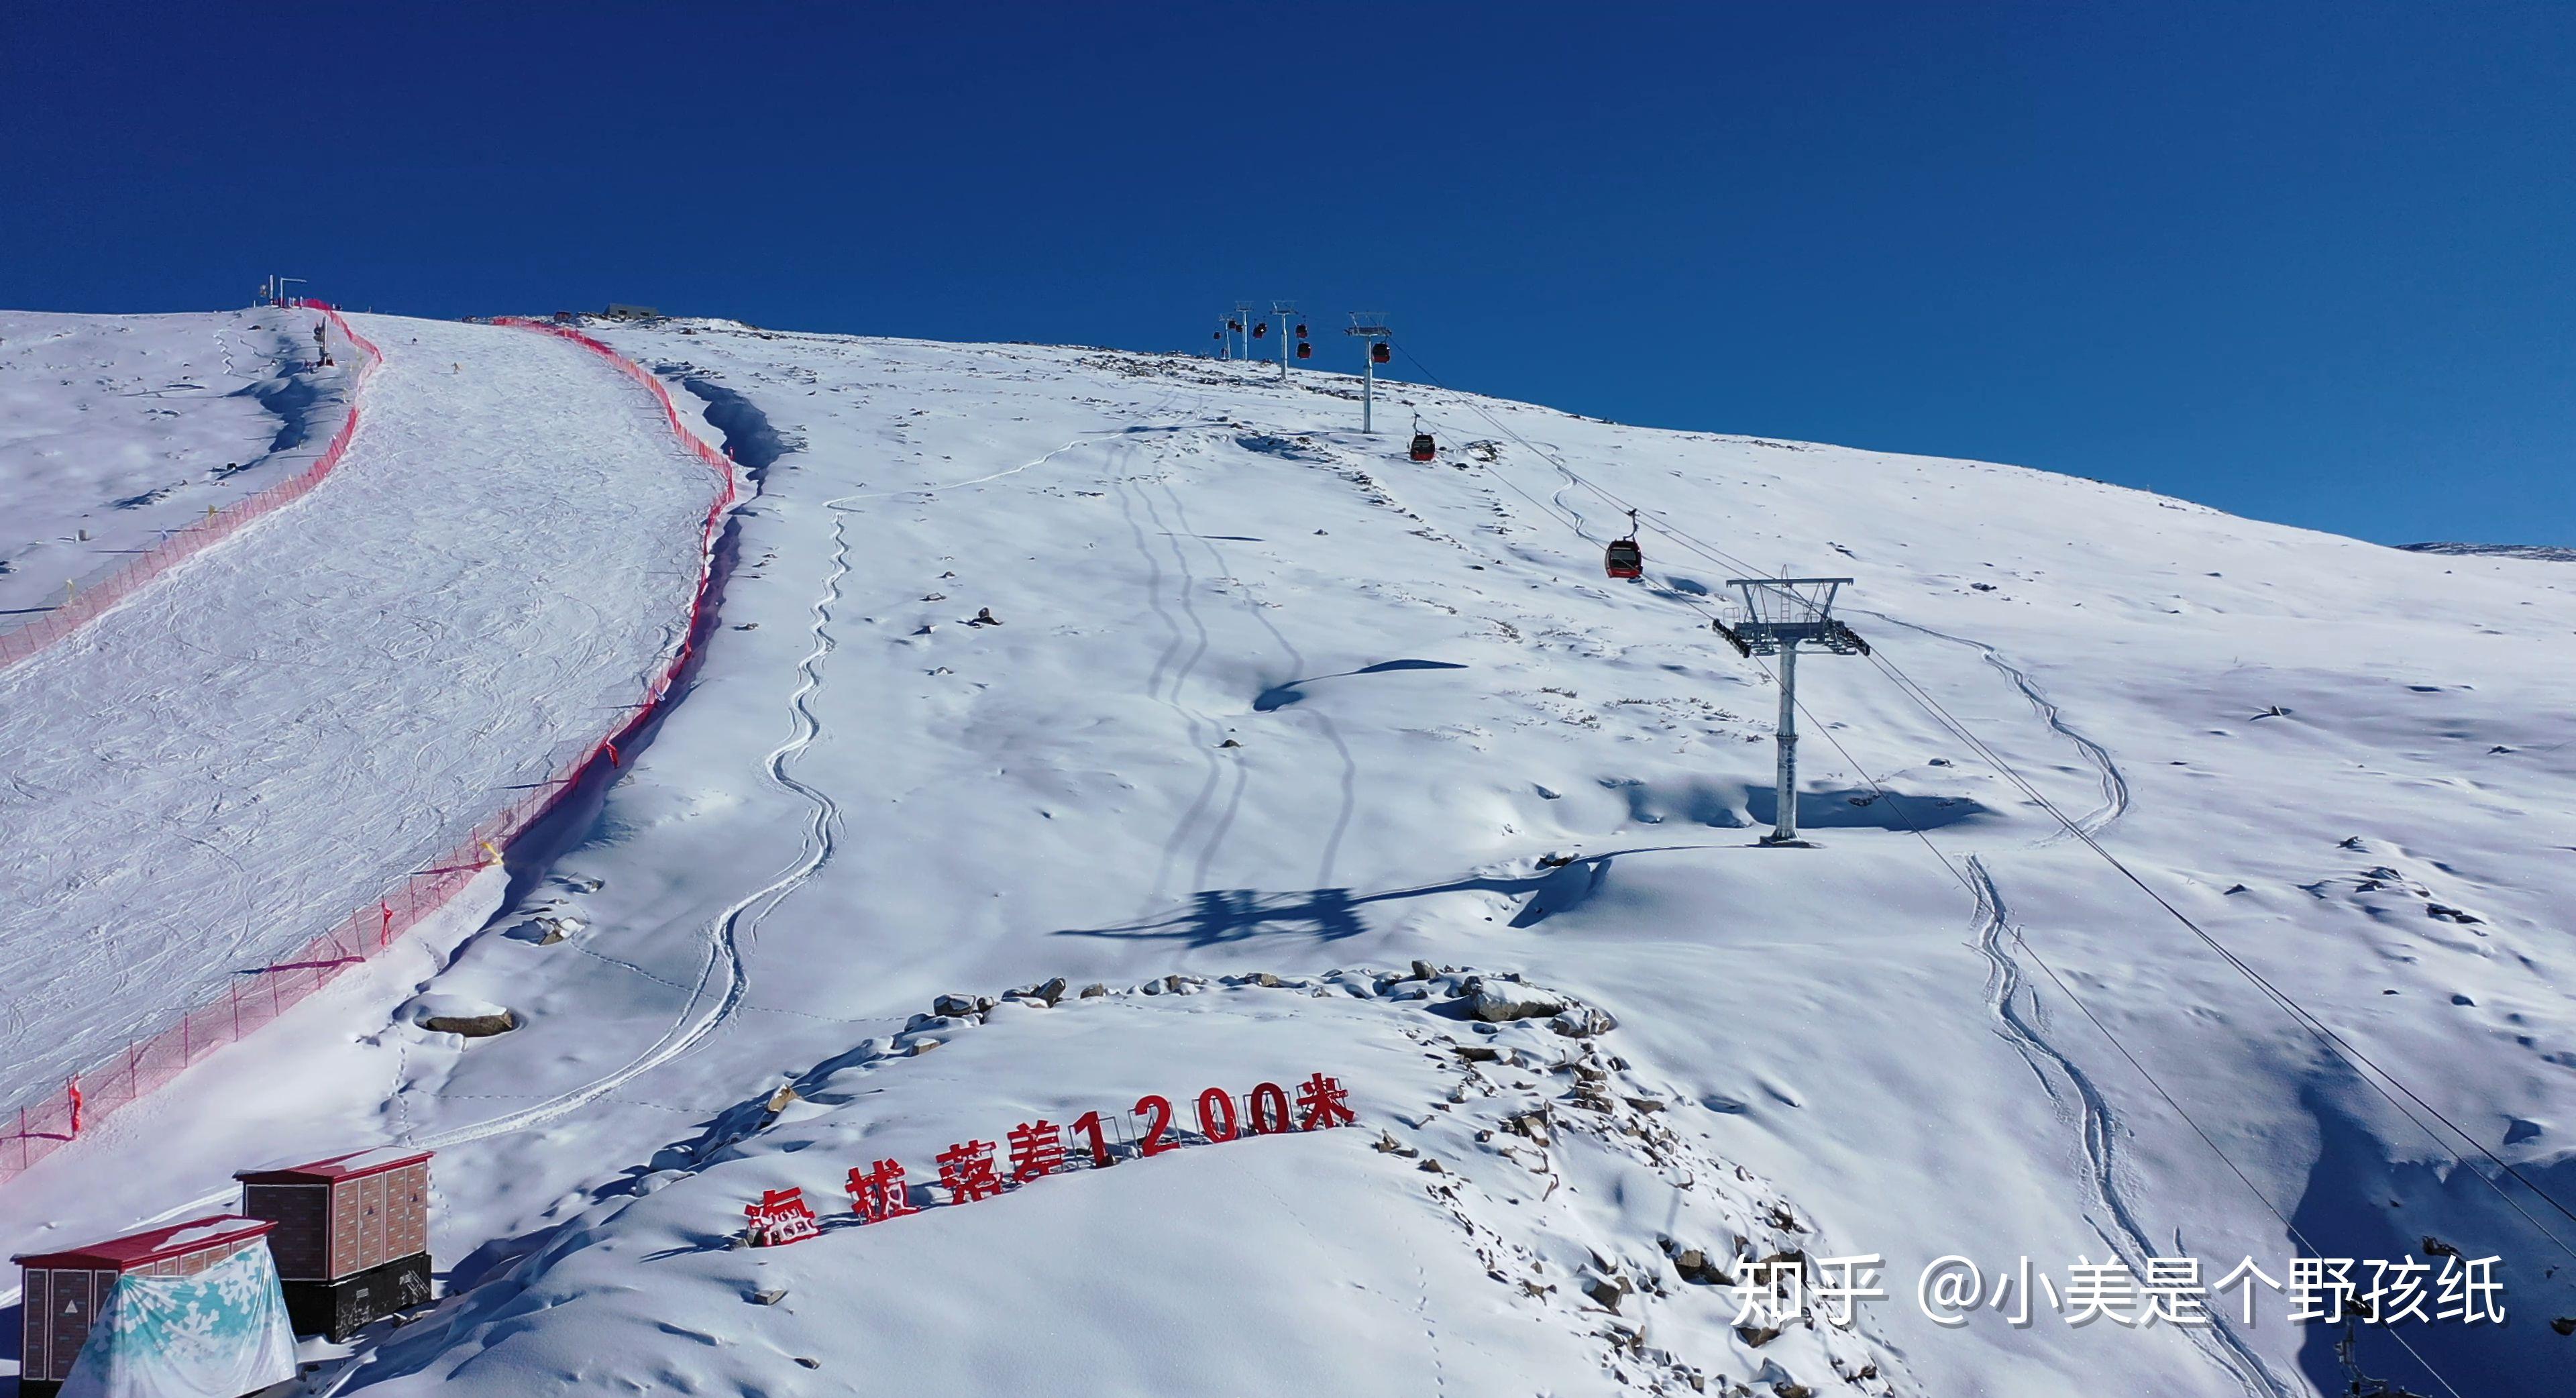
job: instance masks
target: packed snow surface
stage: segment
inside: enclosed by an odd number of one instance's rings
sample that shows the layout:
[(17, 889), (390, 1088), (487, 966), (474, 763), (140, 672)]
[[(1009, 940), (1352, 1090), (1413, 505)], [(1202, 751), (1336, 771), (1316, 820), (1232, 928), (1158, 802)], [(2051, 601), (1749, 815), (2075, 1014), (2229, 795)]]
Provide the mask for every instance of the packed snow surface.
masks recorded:
[[(668, 321), (603, 333), (669, 379), (758, 483), (728, 532), (718, 624), (687, 693), (601, 801), (527, 843), (488, 923), (431, 932), (415, 970), (325, 995), (0, 1192), (8, 1240), (96, 1233), (209, 1198), (244, 1164), (400, 1141), (437, 1147), (439, 1308), (326, 1369), (345, 1392), (1019, 1392), (1663, 1393), (2324, 1394), (2382, 1378), (2421, 1392), (2546, 1392), (2565, 1367), (2575, 1228), (2468, 1144), (2433, 1137), (2087, 844), (2096, 841), (2230, 952), (2554, 1198), (2576, 1200), (2576, 953), (2564, 933), (2576, 872), (2576, 751), (2565, 730), (2576, 578), (2543, 560), (2409, 554), (2021, 468), (1621, 426), (1409, 384), (1381, 384), (1380, 436), (1362, 436), (1350, 377), (1112, 351), (855, 339)], [(1914, 1280), (1945, 1253), (1995, 1272), (2165, 1255), (2283, 1275), (2297, 1252), (2393, 1260), (2429, 1239), (2502, 1262), (2508, 1325), (2371, 1331), (2289, 1326), (2281, 1297), (2214, 1328), (1925, 1318)], [(1320, 1071), (1350, 1087), (1354, 1127), (1201, 1142), (948, 1205), (935, 1157), (1027, 1121), (1247, 1089)], [(1774, 813), (1771, 679), (1707, 628), (1732, 575), (1781, 568), (1855, 578), (1840, 612), (1885, 659), (1805, 658), (1800, 850), (1758, 845)], [(1788, 1254), (1883, 1256), (1886, 1299), (1748, 1332), (1715, 1278)], [(792, 1185), (818, 1208), (822, 1234), (780, 1249), (733, 1249), (746, 1205)], [(922, 1213), (857, 1226), (842, 1179), (882, 1158), (908, 1167)], [(505, 1005), (520, 1027), (472, 1042), (418, 1026), (425, 1004)], [(1627, 512), (1556, 466), (1645, 508), (1646, 581), (1601, 576)], [(2073, 835), (1898, 683), (1909, 678), (2066, 814)], [(543, 512), (493, 510), (492, 536), (529, 552)], [(1413, 413), (1440, 439), (1436, 462), (1404, 459)], [(653, 468), (630, 460), (597, 492), (641, 491)], [(531, 382), (519, 408), (552, 415), (564, 389)], [(383, 321), (383, 342), (466, 332)], [(524, 645), (551, 676), (563, 636)]]
[(674, 444), (647, 396), (579, 347), (519, 330), (360, 318), (388, 359), (368, 390), (363, 429), (344, 465), (320, 490), (188, 563), (68, 638), (0, 675), (0, 814), (12, 857), (0, 865), (0, 1103), (22, 1103), (236, 983), (256, 990), (258, 972), (452, 847), (480, 820), (612, 726), (685, 629), (711, 475)]
[(111, 570), (173, 530), (306, 468), (345, 414), (348, 365), (321, 368), (311, 314), (262, 308), (234, 313), (107, 317), (0, 311), (0, 482), (6, 482), (8, 510), (0, 518), (0, 632), (61, 600), (66, 588)]

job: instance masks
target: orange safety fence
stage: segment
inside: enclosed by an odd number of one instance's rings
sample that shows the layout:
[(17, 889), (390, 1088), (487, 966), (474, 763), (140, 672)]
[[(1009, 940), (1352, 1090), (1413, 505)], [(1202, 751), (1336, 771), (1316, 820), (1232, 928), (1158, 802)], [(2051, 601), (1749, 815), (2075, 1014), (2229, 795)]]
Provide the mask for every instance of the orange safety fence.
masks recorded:
[(288, 304), (317, 311), (366, 357), (359, 367), (345, 419), (317, 460), (302, 472), (178, 530), (36, 620), (0, 636), (0, 668), (6, 668), (42, 650), (123, 601), (185, 560), (228, 538), (253, 521), (302, 498), (334, 472), (359, 429), (364, 385), (382, 363), (380, 350), (349, 326), (334, 307), (304, 298)]
[[(699, 566), (680, 642), (651, 676), (625, 721), (591, 739), (513, 802), (482, 820), (445, 854), (354, 910), (293, 953), (262, 969), (238, 976), (225, 994), (186, 1012), (158, 1032), (139, 1038), (37, 1101), (16, 1106), (13, 1123), (0, 1114), (0, 1182), (16, 1176), (113, 1112), (165, 1084), (193, 1063), (275, 1019), (350, 968), (378, 954), (457, 895), (482, 869), (498, 863), (509, 842), (544, 816), (604, 757), (616, 765), (615, 745), (654, 718), (689, 662), (708, 605), (715, 546), (724, 515), (737, 498), (732, 461), (689, 430), (665, 388), (651, 373), (594, 338), (556, 326), (518, 318), (496, 321), (559, 336), (598, 354), (651, 392), (673, 434), (722, 482), (706, 510), (698, 546)], [(338, 464), (358, 426), (354, 401), (347, 422), (314, 468), (218, 515), (202, 536), (158, 562), (148, 555), (110, 581), (123, 584), (121, 597), (255, 517), (308, 492)], [(319, 311), (369, 355), (362, 382), (382, 356), (325, 304), (308, 301), (298, 303)], [(82, 618), (114, 604), (111, 597)], [(0, 665), (14, 657), (0, 650)]]

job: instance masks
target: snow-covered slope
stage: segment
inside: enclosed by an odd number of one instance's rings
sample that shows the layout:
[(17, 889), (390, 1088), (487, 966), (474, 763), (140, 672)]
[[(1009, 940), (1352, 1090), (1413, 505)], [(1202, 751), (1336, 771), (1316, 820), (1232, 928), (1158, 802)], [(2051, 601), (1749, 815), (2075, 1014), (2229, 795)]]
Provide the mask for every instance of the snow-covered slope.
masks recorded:
[[(1124, 1392), (1722, 1391), (2284, 1393), (2344, 1391), (2339, 1328), (2292, 1328), (2275, 1296), (2254, 1327), (1935, 1325), (1914, 1306), (1914, 1278), (1943, 1253), (2001, 1271), (2162, 1254), (2285, 1274), (2294, 1251), (2391, 1258), (2426, 1237), (2503, 1258), (2511, 1325), (2400, 1332), (2459, 1391), (2540, 1392), (2568, 1350), (2545, 1322), (2575, 1312), (2562, 1219), (2460, 1141), (2438, 1142), (1865, 658), (1809, 657), (1802, 815), (1817, 849), (1769, 849), (1772, 689), (1692, 611), (1742, 565), (1854, 576), (1845, 614), (1885, 657), (2215, 940), (2560, 1201), (2576, 1198), (2569, 902), (2576, 748), (2563, 745), (2576, 581), (2544, 561), (2407, 554), (2019, 468), (1623, 427), (1428, 389), (1393, 388), (1443, 441), (1438, 463), (1404, 461), (1402, 432), (1361, 437), (1350, 379), (1115, 352), (830, 338), (668, 322), (609, 334), (690, 392), (760, 484), (730, 533), (719, 626), (690, 691), (596, 812), (528, 849), (507, 909), (415, 988), (514, 1009), (526, 1027), (475, 1043), (418, 1030), (397, 986), (306, 1005), (277, 1030), (317, 1089), (255, 1134), (207, 1109), (62, 1153), (0, 1194), (7, 1230), (120, 1226), (148, 1203), (75, 1172), (149, 1159), (167, 1204), (215, 1192), (241, 1156), (405, 1138), (441, 1146), (437, 1248), (454, 1300), (364, 1349), (349, 1390), (880, 1392), (907, 1385)], [(886, 1157), (932, 1179), (940, 1150), (1030, 1120), (1325, 1072), (1352, 1086), (1358, 1129), (1207, 1145), (853, 1229), (840, 1175)], [(1883, 1255), (1887, 1290), (1858, 1321), (1739, 1333), (1704, 1270), (1795, 1249)], [(1615, 1019), (1602, 1033), (1466, 1023), (1467, 978), (1524, 977)], [(1647, 583), (1603, 580), (1598, 552), (1626, 515), (1555, 469), (1551, 456), (1716, 551), (1705, 557), (1650, 529)], [(797, 1184), (840, 1226), (776, 1253), (726, 1250), (744, 1203)], [(1058, 977), (1117, 993), (916, 1021), (941, 993), (994, 997)], [(257, 1041), (192, 1075), (206, 1099), (276, 1071)], [(2383, 1335), (2364, 1335), (2358, 1367), (2428, 1393), (2445, 1389)], [(1555, 1115), (1544, 1144), (1509, 1124), (1539, 1100)]]
[(0, 311), (0, 480), (8, 483), (7, 510), (0, 518), (0, 632), (61, 597), (66, 587), (113, 568), (163, 535), (308, 466), (345, 412), (345, 366), (318, 369), (311, 314), (263, 308), (229, 313), (109, 317)]
[(368, 320), (366, 334), (382, 330), (388, 363), (368, 391), (367, 424), (347, 463), (325, 488), (182, 567), (50, 649), (0, 674), (0, 822), (11, 831), (0, 896), (0, 1103), (20, 1104), (167, 1022), (172, 1009), (218, 998), (456, 844), (468, 829), (606, 730), (685, 629), (710, 479), (668, 440), (646, 396), (582, 350), (519, 330)]

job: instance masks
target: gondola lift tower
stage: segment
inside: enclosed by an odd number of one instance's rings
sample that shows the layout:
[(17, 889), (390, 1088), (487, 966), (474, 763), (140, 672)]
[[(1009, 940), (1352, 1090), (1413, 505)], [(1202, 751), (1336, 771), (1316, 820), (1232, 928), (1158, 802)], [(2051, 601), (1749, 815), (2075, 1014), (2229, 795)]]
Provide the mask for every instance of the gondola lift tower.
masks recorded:
[(1741, 595), (1740, 609), (1734, 617), (1719, 617), (1713, 628), (1745, 657), (1777, 654), (1780, 707), (1775, 731), (1777, 755), (1774, 831), (1761, 842), (1767, 845), (1803, 846), (1796, 824), (1796, 726), (1795, 667), (1798, 648), (1805, 643), (1839, 654), (1870, 654), (1868, 643), (1830, 613), (1839, 587), (1853, 581), (1849, 578), (1779, 578), (1729, 579)]
[(1388, 342), (1392, 331), (1385, 325), (1382, 312), (1352, 312), (1352, 324), (1345, 332), (1347, 336), (1362, 337), (1365, 348), (1364, 354), (1363, 433), (1373, 433), (1373, 388), (1374, 366), (1390, 361)]
[(1293, 300), (1272, 300), (1273, 318), (1279, 329), (1279, 352), (1280, 378), (1283, 383), (1289, 378), (1289, 362), (1292, 350), (1292, 340), (1302, 339), (1302, 335), (1292, 336), (1289, 328), (1295, 316), (1296, 304)]

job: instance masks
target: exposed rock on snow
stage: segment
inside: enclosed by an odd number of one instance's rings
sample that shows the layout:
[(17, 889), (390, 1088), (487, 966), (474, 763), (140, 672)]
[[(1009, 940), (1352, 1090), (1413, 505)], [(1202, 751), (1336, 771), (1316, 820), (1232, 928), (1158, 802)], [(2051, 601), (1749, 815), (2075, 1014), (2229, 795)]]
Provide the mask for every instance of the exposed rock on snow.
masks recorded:
[(1608, 1032), (1618, 1027), (1616, 1020), (1605, 1011), (1589, 1006), (1580, 1006), (1560, 1013), (1550, 1020), (1550, 1028), (1559, 1034), (1569, 1037), (1588, 1037)]
[(517, 1018), (511, 1009), (485, 1002), (447, 994), (426, 994), (416, 999), (413, 1010), (414, 1022), (429, 1032), (455, 1034), (468, 1038), (492, 1037), (518, 1028)]
[[(1788, 1207), (1751, 1173), (1713, 1154), (1703, 1129), (1628, 1104), (1655, 1095), (1595, 1039), (1566, 1040), (1532, 1015), (1472, 1026), (1497, 1037), (1468, 1043), (1434, 1001), (1323, 999), (1242, 976), (1181, 1001), (1173, 977), (1070, 1001), (1058, 1014), (944, 1019), (953, 1037), (935, 1078), (905, 1064), (922, 1031), (866, 1041), (787, 1084), (815, 1113), (776, 1121), (765, 1090), (720, 1113), (706, 1131), (656, 1153), (680, 1170), (648, 1170), (536, 1238), (516, 1266), (449, 1303), (443, 1324), (404, 1331), (371, 1366), (369, 1382), (391, 1398), (492, 1374), (581, 1373), (580, 1389), (618, 1390), (650, 1372), (700, 1389), (795, 1391), (770, 1365), (863, 1367), (884, 1333), (914, 1334), (932, 1355), (973, 1327), (972, 1367), (915, 1376), (975, 1395), (1014, 1391), (974, 1375), (1015, 1372), (1016, 1330), (987, 1328), (982, 1316), (1048, 1314), (1046, 1355), (1072, 1372), (1103, 1372), (1125, 1331), (1094, 1317), (1152, 1307), (1160, 1345), (1194, 1354), (1192, 1392), (1272, 1392), (1284, 1301), (1323, 1260), (1364, 1298), (1383, 1290), (1428, 1323), (1439, 1369), (1388, 1375), (1382, 1365), (1433, 1361), (1421, 1348), (1351, 1351), (1352, 1370), (1300, 1348), (1300, 1379), (1333, 1393), (1595, 1391), (1750, 1394), (1755, 1383), (1858, 1396), (1910, 1392), (1868, 1333), (1803, 1305), (1775, 1324), (1738, 1331), (1727, 1275), (1705, 1247), (1625, 1228), (1622, 1202), (1651, 1197), (1651, 1214), (1698, 1237), (1733, 1238), (1741, 1260), (1804, 1258)], [(961, 1138), (998, 1139), (1014, 1119), (1071, 1120), (1086, 1103), (1106, 1110), (1149, 1088), (1186, 1102), (1199, 1082), (1293, 1081), (1318, 1067), (1339, 1076), (1366, 1131), (1295, 1131), (1222, 1144), (1175, 1124), (1181, 1148), (1147, 1160), (1119, 1133), (1106, 1172), (1079, 1150), (1063, 1171), (1005, 1185), (997, 1199), (958, 1205), (935, 1182), (912, 1190), (917, 1215), (856, 1225), (838, 1177), (854, 1163), (893, 1158), (933, 1182), (932, 1156)], [(746, 1201), (791, 1186), (823, 1217), (820, 1236), (762, 1253), (756, 1278), (729, 1246)], [(777, 1308), (759, 1344), (712, 1349), (651, 1338), (723, 1331), (710, 1308), (729, 1297)], [(1609, 1018), (1574, 997), (1490, 976), (1458, 978), (1575, 1014)], [(1031, 1070), (1049, 1061), (1086, 1065), (1077, 1084)], [(1200, 1228), (1229, 1229), (1241, 1247), (1212, 1254)], [(1366, 986), (1382, 974), (1353, 969), (1319, 979)], [(600, 1334), (642, 1336), (639, 1344), (601, 1347)], [(1521, 1064), (1574, 1085), (1552, 1090)], [(1010, 1063), (1024, 1073), (995, 1083), (990, 1070)], [(863, 1302), (873, 1324), (847, 1321)]]
[(543, 946), (556, 945), (587, 927), (585, 919), (567, 914), (541, 914), (529, 918), (512, 928), (507, 935), (515, 939)]
[(1529, 1018), (1555, 1016), (1567, 1008), (1562, 1000), (1527, 986), (1492, 980), (1480, 981), (1472, 996), (1472, 1012), (1477, 1019), (1497, 1023)]

